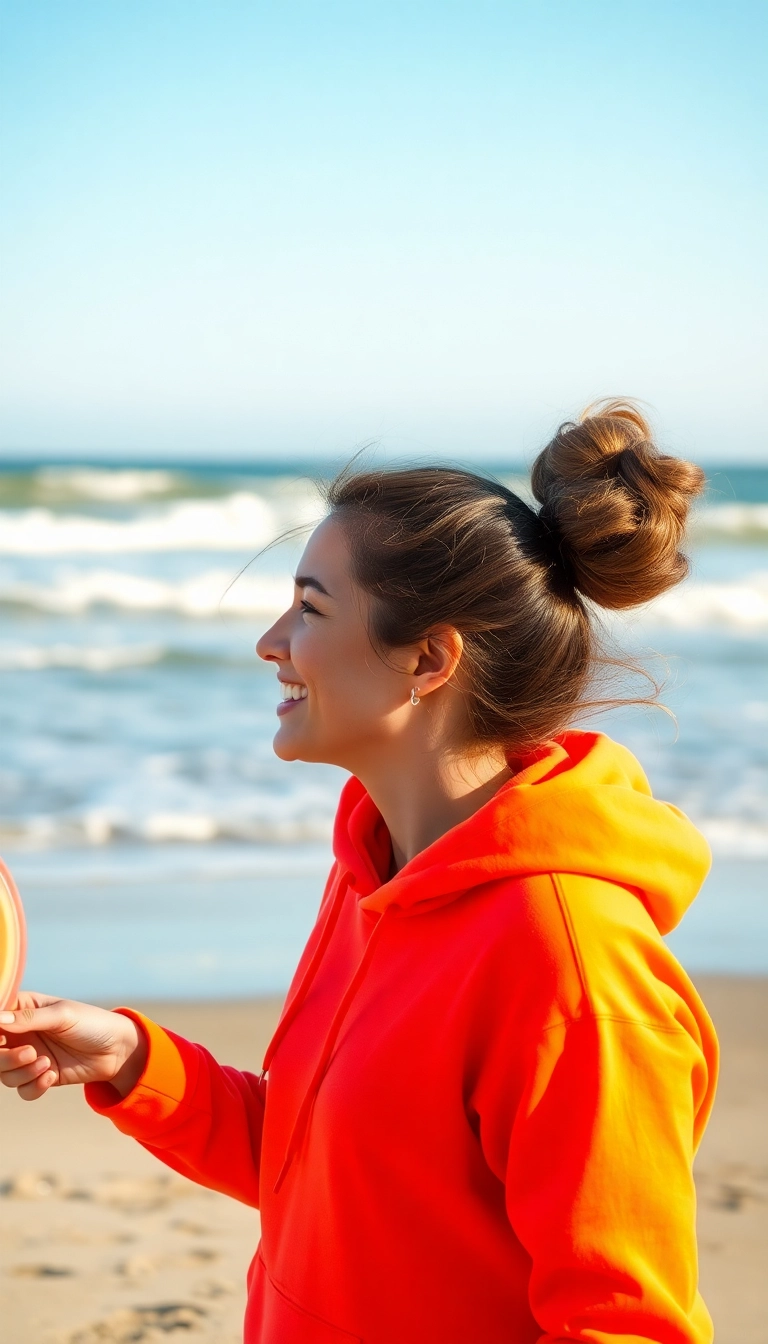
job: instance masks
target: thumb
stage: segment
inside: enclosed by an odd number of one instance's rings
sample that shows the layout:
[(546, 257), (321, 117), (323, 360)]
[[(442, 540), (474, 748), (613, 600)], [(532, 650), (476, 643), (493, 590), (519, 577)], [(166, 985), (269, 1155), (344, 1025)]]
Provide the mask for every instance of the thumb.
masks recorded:
[(43, 1006), (37, 1007), (32, 1005), (20, 1007), (13, 1011), (0, 1011), (0, 1025), (5, 1033), (59, 1032), (70, 1028), (75, 1021), (70, 1006), (65, 1000), (54, 1000)]

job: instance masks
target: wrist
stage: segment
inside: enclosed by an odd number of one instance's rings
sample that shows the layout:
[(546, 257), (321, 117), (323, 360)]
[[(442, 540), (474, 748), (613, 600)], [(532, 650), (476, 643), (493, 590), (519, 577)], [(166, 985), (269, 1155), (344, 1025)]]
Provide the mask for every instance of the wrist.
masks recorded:
[(146, 1067), (149, 1045), (146, 1033), (133, 1018), (118, 1013), (124, 1024), (125, 1037), (122, 1062), (110, 1080), (111, 1084), (118, 1092), (123, 1099), (134, 1089)]

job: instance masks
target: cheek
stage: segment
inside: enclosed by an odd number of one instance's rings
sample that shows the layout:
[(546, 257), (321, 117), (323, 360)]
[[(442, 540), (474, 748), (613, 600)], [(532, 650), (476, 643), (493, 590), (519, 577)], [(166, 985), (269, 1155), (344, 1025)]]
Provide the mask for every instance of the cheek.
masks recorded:
[(350, 651), (342, 641), (313, 640), (309, 638), (295, 659), (296, 667), (309, 687), (310, 695), (326, 710), (362, 697), (361, 684), (364, 680), (364, 672), (350, 656)]
[(302, 623), (295, 631), (291, 640), (290, 652), (292, 665), (301, 678), (313, 692), (321, 688), (330, 680), (334, 661), (333, 642), (325, 637), (322, 628)]
[(336, 627), (332, 630), (307, 625), (297, 636), (292, 651), (292, 660), (297, 672), (307, 684), (312, 699), (328, 724), (332, 720), (349, 724), (381, 715), (391, 708), (392, 690), (384, 670), (367, 640), (361, 641), (357, 631), (350, 633)]

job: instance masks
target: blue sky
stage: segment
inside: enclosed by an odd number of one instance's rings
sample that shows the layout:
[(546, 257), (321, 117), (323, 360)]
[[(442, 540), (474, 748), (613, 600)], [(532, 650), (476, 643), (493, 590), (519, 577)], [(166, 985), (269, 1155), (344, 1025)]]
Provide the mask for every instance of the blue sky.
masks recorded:
[(374, 437), (395, 453), (527, 457), (557, 422), (599, 394), (633, 394), (649, 403), (667, 443), (704, 461), (768, 460), (766, 381), (766, 67), (768, 7), (761, 3), (600, 3), (389, 0), (385, 3), (235, 3), (231, 0), (35, 0), (35, 4), (0, 5), (0, 123), (2, 128), (0, 449), (4, 455), (277, 456), (340, 453)]

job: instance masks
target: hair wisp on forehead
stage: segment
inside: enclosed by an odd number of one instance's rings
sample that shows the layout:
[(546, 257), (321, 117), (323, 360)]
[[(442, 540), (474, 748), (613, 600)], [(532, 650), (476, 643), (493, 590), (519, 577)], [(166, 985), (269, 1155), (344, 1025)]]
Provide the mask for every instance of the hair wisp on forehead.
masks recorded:
[(465, 645), (459, 671), (473, 744), (526, 749), (559, 734), (588, 703), (587, 693), (600, 653), (586, 599), (607, 608), (627, 608), (647, 601), (684, 578), (688, 567), (680, 548), (691, 500), (704, 488), (704, 474), (698, 466), (660, 453), (645, 418), (631, 402), (612, 400), (591, 405), (577, 422), (563, 424), (533, 464), (532, 489), (541, 510), (537, 512), (502, 484), (472, 472), (449, 467), (343, 472), (326, 490), (327, 505), (342, 521), (351, 549), (354, 579), (374, 598), (372, 638), (384, 650), (417, 642), (441, 624), (460, 631)]

